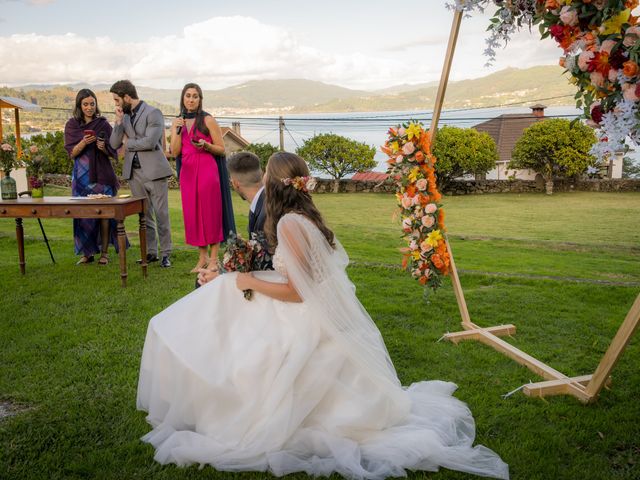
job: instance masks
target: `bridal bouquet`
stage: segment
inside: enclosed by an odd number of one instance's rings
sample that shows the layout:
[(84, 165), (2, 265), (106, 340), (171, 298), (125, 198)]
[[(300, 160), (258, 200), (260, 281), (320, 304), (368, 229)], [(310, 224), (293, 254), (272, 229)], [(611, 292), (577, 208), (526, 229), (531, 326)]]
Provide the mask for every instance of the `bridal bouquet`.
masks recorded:
[[(252, 233), (250, 240), (245, 240), (234, 232), (230, 232), (228, 238), (222, 260), (222, 270), (229, 272), (233, 271), (242, 272), (248, 272), (258, 270), (264, 270), (272, 263), (272, 256), (269, 251), (264, 233)], [(244, 290), (244, 297), (249, 301), (252, 296), (252, 290)]]

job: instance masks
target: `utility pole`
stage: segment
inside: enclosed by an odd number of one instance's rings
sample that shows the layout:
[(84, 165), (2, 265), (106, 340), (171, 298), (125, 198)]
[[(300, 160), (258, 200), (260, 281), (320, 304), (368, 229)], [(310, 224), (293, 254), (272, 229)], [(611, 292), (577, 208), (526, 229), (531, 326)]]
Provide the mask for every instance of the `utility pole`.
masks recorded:
[(284, 152), (284, 130), (285, 126), (284, 119), (281, 115), (279, 118), (279, 132), (280, 150)]

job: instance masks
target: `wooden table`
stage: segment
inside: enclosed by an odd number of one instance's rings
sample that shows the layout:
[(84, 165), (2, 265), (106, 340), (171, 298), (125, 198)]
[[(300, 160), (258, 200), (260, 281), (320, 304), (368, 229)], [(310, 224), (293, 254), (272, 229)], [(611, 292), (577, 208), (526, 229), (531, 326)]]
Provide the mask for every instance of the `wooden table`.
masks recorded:
[(89, 199), (85, 197), (46, 197), (42, 198), (20, 198), (16, 200), (0, 200), (0, 218), (15, 218), (20, 267), (21, 273), (25, 274), (24, 236), (22, 222), (22, 218), (80, 218), (113, 219), (117, 220), (117, 232), (119, 252), (120, 272), (122, 286), (126, 288), (127, 275), (126, 252), (126, 240), (124, 222), (126, 217), (137, 213), (139, 217), (139, 229), (142, 273), (146, 279), (147, 274), (146, 247), (145, 198), (121, 198)]

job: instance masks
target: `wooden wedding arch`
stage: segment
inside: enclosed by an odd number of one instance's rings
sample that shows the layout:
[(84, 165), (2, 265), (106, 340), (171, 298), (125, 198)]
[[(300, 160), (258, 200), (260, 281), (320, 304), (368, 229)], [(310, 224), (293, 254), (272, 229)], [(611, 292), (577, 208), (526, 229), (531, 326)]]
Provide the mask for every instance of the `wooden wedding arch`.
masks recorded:
[[(461, 316), (463, 331), (445, 334), (443, 338), (454, 343), (464, 340), (477, 340), (496, 349), (547, 380), (541, 382), (526, 384), (521, 388), (526, 395), (534, 397), (542, 397), (563, 394), (572, 395), (585, 404), (594, 402), (605, 385), (610, 382), (610, 374), (640, 322), (640, 294), (638, 295), (598, 366), (593, 374), (574, 377), (569, 377), (506, 342), (499, 337), (505, 335), (513, 335), (517, 328), (512, 324), (489, 327), (480, 327), (472, 322), (468, 310), (450, 246), (447, 239), (447, 247), (451, 256), (450, 269), (453, 287)], [(455, 10), (444, 63), (434, 108), (430, 130), (435, 138), (448, 82), (451, 67), (463, 15), (463, 11)]]

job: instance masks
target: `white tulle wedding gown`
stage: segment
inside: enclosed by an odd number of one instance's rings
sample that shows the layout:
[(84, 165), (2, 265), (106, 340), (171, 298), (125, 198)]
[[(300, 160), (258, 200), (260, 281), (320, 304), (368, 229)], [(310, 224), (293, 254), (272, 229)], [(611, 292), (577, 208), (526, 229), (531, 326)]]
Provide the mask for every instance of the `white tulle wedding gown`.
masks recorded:
[(329, 475), (334, 471), (350, 479), (375, 479), (406, 475), (405, 470), (434, 470), (444, 467), (489, 477), (508, 478), (508, 467), (494, 452), (482, 446), (471, 447), (475, 436), (474, 420), (466, 405), (452, 396), (456, 385), (441, 381), (424, 381), (402, 388), (378, 330), (358, 300), (345, 272), (347, 257), (340, 245), (332, 249), (316, 226), (301, 214), (286, 214), (278, 224), (278, 246), (274, 260), (276, 271), (256, 273), (266, 280), (281, 281), (287, 276), (303, 299), (303, 303), (284, 303), (256, 293), (249, 302), (235, 286), (236, 274), (226, 274), (179, 300), (151, 320), (143, 350), (137, 400), (138, 408), (149, 413), (147, 419), (154, 429), (142, 439), (156, 447), (155, 459), (160, 463), (209, 464), (221, 471), (269, 471), (277, 475), (301, 471), (313, 475)]

